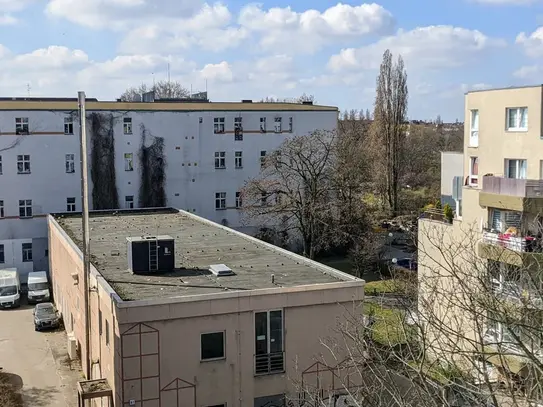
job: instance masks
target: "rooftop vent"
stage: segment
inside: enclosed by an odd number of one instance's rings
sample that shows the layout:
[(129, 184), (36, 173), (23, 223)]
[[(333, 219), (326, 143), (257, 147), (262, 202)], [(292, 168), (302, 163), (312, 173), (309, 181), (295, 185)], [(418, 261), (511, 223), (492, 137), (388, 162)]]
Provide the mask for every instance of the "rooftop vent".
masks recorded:
[(149, 236), (127, 237), (127, 245), (128, 269), (135, 274), (144, 273), (171, 272), (175, 267), (175, 242), (172, 236)]
[(228, 276), (233, 275), (235, 274), (232, 269), (231, 269), (227, 266), (224, 264), (215, 264), (209, 266), (209, 271), (216, 276)]
[(252, 103), (253, 101), (248, 99), (244, 99), (240, 102), (245, 103)]

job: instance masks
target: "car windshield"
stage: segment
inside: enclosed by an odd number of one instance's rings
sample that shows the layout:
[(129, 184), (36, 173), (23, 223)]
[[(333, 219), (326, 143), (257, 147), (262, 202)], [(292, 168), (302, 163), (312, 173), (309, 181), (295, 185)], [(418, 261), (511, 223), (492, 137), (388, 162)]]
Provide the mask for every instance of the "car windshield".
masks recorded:
[(29, 283), (28, 285), (28, 289), (31, 291), (35, 291), (44, 290), (48, 289), (48, 283), (44, 282), (39, 282), (41, 283)]
[(17, 294), (17, 286), (13, 285), (14, 286), (10, 286), (0, 287), (0, 296), (6, 296), (13, 295)]
[(52, 316), (55, 315), (55, 308), (54, 310), (53, 306), (43, 306), (41, 307), (36, 307), (36, 315), (40, 317)]

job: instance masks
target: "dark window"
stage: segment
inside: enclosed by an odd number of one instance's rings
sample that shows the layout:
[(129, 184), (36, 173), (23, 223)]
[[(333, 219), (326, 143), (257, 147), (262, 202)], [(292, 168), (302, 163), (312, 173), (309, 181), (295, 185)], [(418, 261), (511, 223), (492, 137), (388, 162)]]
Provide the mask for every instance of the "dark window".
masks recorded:
[(22, 246), (22, 261), (25, 262), (32, 262), (32, 257), (33, 259), (32, 252), (32, 243), (23, 243)]
[(212, 333), (201, 334), (201, 360), (219, 359), (225, 357), (224, 332), (216, 332)]
[(259, 312), (255, 314), (255, 374), (261, 374), (278, 373), (284, 371), (283, 338), (283, 314), (282, 310), (276, 310), (265, 312)]
[(102, 312), (103, 311), (99, 310), (98, 317), (99, 321), (98, 319), (99, 335), (101, 336), (103, 332), (102, 331)]
[(0, 244), (0, 263), (5, 263), (4, 244)]
[(106, 319), (105, 324), (105, 339), (106, 345), (109, 345), (109, 323)]

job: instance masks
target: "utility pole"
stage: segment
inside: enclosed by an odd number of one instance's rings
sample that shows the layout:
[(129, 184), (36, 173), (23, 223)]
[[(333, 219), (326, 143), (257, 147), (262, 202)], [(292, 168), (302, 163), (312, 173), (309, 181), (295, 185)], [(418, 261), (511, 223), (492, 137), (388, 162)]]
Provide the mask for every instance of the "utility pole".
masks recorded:
[(90, 260), (90, 238), (89, 219), (88, 196), (88, 179), (87, 148), (86, 125), (86, 97), (85, 92), (81, 91), (78, 93), (80, 128), (80, 145), (81, 179), (82, 215), (83, 243), (83, 252), (84, 274), (83, 279), (84, 301), (85, 312), (84, 313), (85, 339), (85, 354), (86, 376), (87, 381), (91, 379), (91, 359), (90, 338), (91, 326), (89, 292)]

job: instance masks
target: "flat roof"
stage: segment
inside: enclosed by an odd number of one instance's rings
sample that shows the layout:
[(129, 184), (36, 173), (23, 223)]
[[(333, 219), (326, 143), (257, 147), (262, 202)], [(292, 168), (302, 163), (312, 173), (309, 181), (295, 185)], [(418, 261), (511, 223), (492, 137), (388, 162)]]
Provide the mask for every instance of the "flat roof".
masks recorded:
[(512, 90), (517, 89), (536, 88), (540, 87), (539, 88), (543, 87), (543, 84), (538, 84), (540, 85), (526, 85), (520, 86), (500, 87), (486, 89), (472, 90), (465, 93), (466, 95), (472, 93), (476, 93), (494, 91)]
[[(173, 209), (165, 209), (92, 212), (89, 220), (90, 232), (91, 262), (123, 300), (137, 300), (173, 297), (284, 287), (352, 281), (357, 279), (344, 273), (296, 255), (195, 215)], [(127, 247), (127, 237), (169, 235), (175, 239), (175, 271), (167, 274), (136, 275), (128, 270)], [(63, 213), (52, 215), (72, 240), (82, 249), (82, 222), (80, 213), (70, 214)], [(215, 264), (225, 264), (234, 271), (234, 275), (217, 277), (209, 271), (209, 266)]]
[[(180, 112), (203, 111), (319, 111), (338, 111), (338, 107), (308, 104), (294, 103), (237, 102), (213, 102), (191, 101), (173, 102), (169, 101), (165, 102), (158, 101), (152, 102), (130, 102), (108, 101), (99, 101), (87, 98), (86, 105), (86, 109), (92, 111), (176, 111)], [(35, 100), (14, 98), (10, 100), (5, 98), (0, 100), (0, 110), (59, 110), (70, 111), (79, 109), (77, 100), (72, 100), (63, 98), (55, 99), (43, 99)]]

